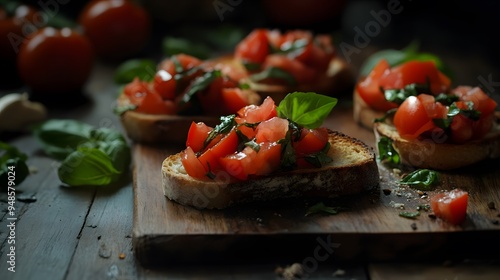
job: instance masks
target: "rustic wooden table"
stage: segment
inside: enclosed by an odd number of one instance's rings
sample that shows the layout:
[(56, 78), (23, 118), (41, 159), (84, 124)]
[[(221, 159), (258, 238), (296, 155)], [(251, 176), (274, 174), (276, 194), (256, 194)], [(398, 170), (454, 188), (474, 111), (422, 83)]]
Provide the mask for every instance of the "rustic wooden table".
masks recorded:
[[(0, 139), (14, 145), (29, 156), (28, 164), (35, 171), (16, 189), (15, 214), (14, 228), (7, 215), (8, 202), (5, 193), (0, 193), (0, 279), (204, 279), (281, 279), (274, 270), (293, 264), (287, 260), (278, 258), (274, 261), (212, 265), (200, 264), (184, 265), (167, 263), (160, 267), (145, 267), (137, 260), (133, 245), (134, 191), (131, 172), (127, 181), (113, 187), (66, 187), (61, 184), (56, 172), (59, 162), (43, 154), (39, 144), (30, 133), (16, 134), (1, 134)], [(500, 260), (484, 248), (486, 257), (476, 254), (454, 258), (438, 258), (407, 261), (404, 255), (388, 260), (381, 259), (347, 261), (343, 258), (336, 258), (335, 253), (328, 259), (309, 269), (304, 277), (311, 279), (497, 279), (500, 274)], [(112, 111), (117, 93), (117, 85), (111, 80), (116, 66), (99, 62), (95, 66), (90, 79), (83, 92), (84, 98), (72, 105), (50, 107), (50, 118), (75, 119), (100, 127), (106, 127), (122, 130), (117, 117)], [(500, 91), (498, 69), (488, 58), (480, 55), (468, 56), (448, 50), (435, 49), (457, 72), (457, 79), (467, 84), (490, 86), (496, 95)], [(369, 48), (364, 48), (361, 56), (354, 53), (352, 65), (358, 65), (370, 53)], [(355, 127), (344, 127), (345, 132), (371, 137), (367, 132)], [(15, 261), (15, 272), (8, 271), (10, 259)], [(283, 252), (283, 257), (294, 250), (294, 243)], [(297, 260), (304, 260), (311, 255), (307, 254)], [(11, 239), (15, 239), (15, 248), (11, 247)], [(442, 253), (430, 251), (429, 256)], [(500, 229), (495, 231), (500, 238)], [(385, 250), (381, 243), (380, 250)], [(350, 96), (341, 97), (348, 100)]]

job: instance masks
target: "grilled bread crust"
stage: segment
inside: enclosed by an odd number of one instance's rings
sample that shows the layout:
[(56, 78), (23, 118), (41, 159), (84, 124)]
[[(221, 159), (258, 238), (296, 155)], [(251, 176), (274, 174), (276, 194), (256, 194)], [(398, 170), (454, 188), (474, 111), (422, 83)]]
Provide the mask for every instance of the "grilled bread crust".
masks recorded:
[(362, 142), (339, 132), (329, 131), (329, 140), (331, 147), (328, 154), (333, 160), (329, 165), (320, 168), (302, 169), (284, 172), (278, 172), (271, 175), (255, 177), (244, 181), (230, 181), (228, 174), (216, 174), (218, 179), (208, 181), (194, 179), (188, 175), (182, 165), (180, 154), (171, 155), (164, 160), (161, 171), (163, 189), (166, 197), (181, 204), (201, 209), (222, 209), (238, 204), (260, 201), (268, 201), (280, 198), (307, 197), (320, 197), (329, 198), (360, 193), (378, 186), (379, 182), (379, 173), (374, 151)]

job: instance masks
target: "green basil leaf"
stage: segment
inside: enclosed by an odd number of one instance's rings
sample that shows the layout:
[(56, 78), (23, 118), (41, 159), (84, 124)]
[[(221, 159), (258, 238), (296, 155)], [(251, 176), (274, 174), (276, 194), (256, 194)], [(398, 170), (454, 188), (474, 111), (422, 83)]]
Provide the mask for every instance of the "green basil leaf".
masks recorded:
[(156, 63), (149, 59), (132, 59), (124, 62), (119, 65), (116, 70), (114, 77), (114, 81), (119, 84), (126, 84), (132, 82), (136, 77), (143, 81), (152, 81), (155, 75), (156, 71)]
[(416, 96), (419, 94), (425, 93), (429, 94), (431, 93), (429, 84), (424, 85), (420, 84), (417, 84), (413, 83), (415, 84), (410, 84), (401, 89), (388, 89), (384, 91), (384, 95), (386, 100), (390, 102), (395, 102), (393, 103), (399, 104), (403, 103), (408, 97), (412, 96)]
[(7, 191), (7, 184), (9, 177), (9, 172), (15, 172), (15, 177), (14, 184), (19, 185), (30, 174), (29, 169), (26, 163), (27, 158), (28, 158), (26, 154), (20, 151), (15, 147), (9, 144), (0, 141), (0, 182), (5, 183), (0, 190), (1, 191)]
[(337, 103), (337, 99), (329, 96), (317, 94), (312, 92), (296, 92), (289, 94), (282, 100), (277, 108), (278, 114), (280, 117), (288, 119), (304, 127), (313, 129), (319, 127), (330, 113)]
[(289, 129), (286, 134), (285, 138), (278, 141), (279, 144), (281, 144), (281, 160), (280, 165), (282, 169), (286, 170), (290, 170), (294, 169), (297, 165), (297, 160), (295, 151), (292, 144), (292, 138), (290, 129)]
[(380, 122), (385, 122), (386, 119), (392, 117), (396, 113), (397, 109), (398, 108), (393, 108), (389, 110), (384, 113), (384, 116), (383, 116), (379, 118), (375, 118), (374, 121), (375, 123)]
[(392, 144), (392, 140), (390, 138), (383, 136), (385, 137), (381, 137), (377, 145), (379, 153), (379, 157), (380, 161), (384, 162), (389, 164), (396, 165), (400, 164), (400, 157), (396, 150), (394, 148)]
[(63, 120), (53, 119), (45, 122), (34, 129), (34, 134), (41, 144), (46, 154), (58, 159), (62, 159), (74, 151), (78, 145), (89, 140), (91, 131), (94, 128), (90, 125), (74, 120)]
[(184, 38), (170, 37), (165, 37), (162, 42), (162, 48), (164, 55), (170, 56), (182, 53), (190, 55), (196, 57), (200, 59), (205, 59), (210, 57), (212, 50), (206, 45), (200, 42), (194, 42)]
[(416, 211), (417, 212), (410, 212), (404, 211), (399, 213), (399, 216), (410, 219), (416, 219), (419, 215), (420, 217), (420, 212)]
[(113, 166), (112, 159), (104, 152), (96, 148), (80, 147), (78, 149), (67, 156), (62, 162), (58, 170), (59, 177), (63, 183), (72, 186), (98, 186), (107, 185), (117, 180), (121, 173)]
[(383, 59), (387, 60), (387, 61), (391, 67), (400, 63), (404, 60), (406, 55), (404, 51), (391, 49), (386, 49), (388, 50), (383, 50), (376, 52), (368, 57), (365, 61), (360, 68), (360, 77), (366, 77), (379, 62)]
[(204, 143), (204, 148), (214, 139), (219, 135), (228, 133), (237, 124), (235, 120), (236, 115), (231, 115), (227, 116), (221, 116), (220, 119), (220, 123), (214, 127), (214, 128), (209, 134), (205, 140)]
[(339, 210), (340, 212), (340, 207), (333, 207), (327, 206), (322, 202), (320, 202), (308, 208), (306, 212), (305, 216), (309, 216), (318, 213), (325, 213), (333, 215), (338, 214)]
[(189, 88), (185, 94), (183, 95), (182, 102), (186, 103), (190, 102), (194, 95), (199, 92), (207, 88), (217, 77), (221, 77), (222, 74), (220, 70), (213, 70), (215, 71), (210, 71), (205, 73), (204, 75), (197, 78), (192, 82)]
[(437, 183), (439, 179), (439, 175), (437, 171), (426, 169), (419, 169), (412, 172), (407, 175), (401, 180), (400, 180), (399, 184), (403, 184), (408, 185), (413, 188), (420, 190), (431, 190), (431, 186)]
[(459, 100), (459, 98), (457, 95), (441, 93), (436, 96), (435, 97), (435, 101), (440, 103), (446, 106), (450, 106), (454, 102)]
[(126, 142), (118, 139), (110, 142), (99, 142), (98, 149), (104, 152), (111, 160), (113, 166), (118, 172), (122, 173), (127, 171), (130, 165), (131, 161), (131, 152), (129, 147)]
[(259, 152), (260, 150), (260, 145), (256, 142), (254, 141), (256, 140), (250, 140), (252, 141), (248, 141), (243, 144), (246, 146), (252, 148), (255, 152)]
[(253, 74), (248, 78), (254, 82), (258, 82), (269, 78), (279, 79), (285, 81), (289, 86), (293, 86), (297, 85), (297, 82), (293, 76), (288, 72), (280, 68), (274, 67), (269, 67), (258, 73), (254, 74)]
[[(261, 66), (261, 64), (252, 62), (244, 61), (243, 62), (243, 66), (244, 66), (246, 70), (251, 71), (255, 71), (260, 70)], [(258, 76), (257, 77), (258, 79)]]
[(281, 45), (279, 50), (276, 52), (282, 54), (286, 54), (292, 57), (298, 56), (299, 55), (303, 52), (305, 47), (307, 46), (309, 41), (306, 39), (300, 39), (292, 42), (288, 41)]

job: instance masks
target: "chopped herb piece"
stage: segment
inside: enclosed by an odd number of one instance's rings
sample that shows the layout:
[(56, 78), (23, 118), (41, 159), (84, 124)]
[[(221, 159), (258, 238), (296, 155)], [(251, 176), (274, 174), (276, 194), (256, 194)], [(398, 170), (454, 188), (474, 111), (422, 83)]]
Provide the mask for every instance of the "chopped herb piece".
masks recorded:
[(137, 105), (129, 104), (128, 105), (120, 106), (115, 107), (114, 110), (113, 110), (116, 115), (120, 116), (126, 112), (128, 111), (132, 111), (136, 109), (137, 107)]
[(327, 206), (322, 202), (320, 202), (308, 208), (306, 213), (305, 216), (309, 216), (318, 213), (327, 213), (333, 215), (338, 214), (340, 207), (333, 207)]
[(249, 147), (252, 148), (255, 152), (259, 152), (260, 150), (260, 145), (256, 142), (254, 141), (256, 140), (250, 140), (252, 141), (245, 142), (244, 145)]
[(279, 140), (278, 143), (282, 145), (281, 150), (281, 168), (288, 170), (292, 169), (296, 167), (296, 154), (292, 145), (291, 134), (290, 130), (288, 130), (284, 139)]
[(431, 190), (431, 186), (438, 182), (439, 177), (437, 172), (433, 170), (425, 169), (419, 169), (410, 173), (403, 178), (398, 184), (403, 184), (408, 185), (413, 188), (420, 190)]
[(222, 75), (220, 70), (216, 70), (207, 72), (203, 75), (195, 79), (190, 86), (188, 91), (183, 95), (182, 102), (184, 103), (188, 103), (192, 98), (195, 94), (207, 88), (216, 78), (221, 76)]
[(459, 97), (456, 95), (452, 95), (441, 93), (435, 97), (435, 101), (440, 103), (446, 106), (450, 106), (454, 102), (459, 100)]
[(330, 143), (328, 141), (325, 146), (320, 152), (306, 156), (304, 159), (315, 167), (319, 168), (328, 164), (332, 162), (334, 160), (327, 154), (330, 147)]
[(410, 219), (416, 219), (419, 215), (420, 217), (420, 212), (416, 211), (417, 212), (412, 212), (404, 211), (399, 213), (399, 216)]
[(381, 137), (377, 145), (378, 147), (379, 155), (379, 159), (383, 162), (390, 164), (396, 164), (394, 165), (400, 164), (400, 157), (396, 150), (394, 148), (392, 144), (392, 140), (390, 138), (383, 136), (385, 137)]
[(119, 65), (116, 70), (114, 77), (114, 81), (118, 84), (124, 84), (132, 82), (136, 78), (142, 81), (152, 81), (156, 72), (156, 65), (154, 61), (147, 59), (132, 59), (124, 62)]
[(245, 61), (244, 63), (243, 61), (243, 66), (247, 69), (245, 70), (251, 71), (255, 71), (260, 70), (261, 66), (261, 64), (257, 63), (256, 63)]
[(288, 72), (282, 69), (275, 67), (270, 67), (258, 73), (254, 74), (250, 76), (250, 80), (254, 81), (255, 82), (261, 81), (270, 78), (272, 78), (284, 80), (287, 84), (291, 86), (296, 86), (297, 82), (293, 76)]
[(221, 116), (220, 119), (221, 122), (210, 132), (208, 136), (205, 140), (204, 143), (204, 147), (203, 149), (214, 139), (220, 134), (225, 134), (229, 132), (236, 124), (235, 117), (237, 116), (233, 115), (228, 115), (230, 116)]
[(429, 204), (421, 204), (423, 205), (418, 205), (417, 208), (418, 211), (429, 211), (431, 208)]
[(407, 85), (402, 89), (389, 89), (384, 91), (384, 95), (387, 101), (392, 102), (399, 104), (404, 103), (402, 102), (411, 96), (417, 96), (418, 94), (425, 93), (429, 94), (431, 93), (429, 84), (414, 84), (416, 83)]

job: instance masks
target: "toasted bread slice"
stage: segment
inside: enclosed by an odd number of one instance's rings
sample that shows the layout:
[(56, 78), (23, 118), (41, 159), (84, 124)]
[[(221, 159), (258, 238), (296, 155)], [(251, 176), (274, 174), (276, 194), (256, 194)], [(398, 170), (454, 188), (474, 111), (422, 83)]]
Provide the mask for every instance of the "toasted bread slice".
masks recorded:
[(361, 141), (338, 132), (329, 131), (329, 140), (331, 147), (328, 154), (333, 160), (329, 165), (321, 168), (302, 169), (286, 172), (280, 172), (266, 176), (257, 177), (244, 181), (229, 181), (229, 176), (218, 176), (225, 179), (210, 181), (197, 180), (187, 174), (181, 162), (180, 154), (171, 155), (164, 160), (162, 167), (162, 182), (165, 196), (181, 204), (192, 206), (197, 208), (220, 209), (239, 204), (260, 201), (267, 201), (280, 198), (305, 197), (317, 197), (330, 198), (345, 195), (356, 194), (376, 187), (379, 183), (379, 174), (374, 151)]
[[(219, 118), (214, 116), (190, 116), (168, 115), (162, 115), (148, 114), (132, 111), (123, 112), (120, 116), (120, 121), (125, 132), (130, 139), (136, 142), (143, 143), (164, 143), (185, 144), (190, 126), (192, 122), (203, 122), (210, 126), (215, 126), (220, 122)], [(125, 106), (129, 104), (129, 99), (122, 95), (118, 99), (118, 106)]]
[(369, 129), (373, 129), (375, 119), (383, 117), (385, 114), (385, 112), (372, 109), (360, 96), (356, 89), (354, 90), (353, 97), (353, 117), (355, 121), (363, 127)]
[(402, 138), (399, 134), (394, 126), (386, 123), (375, 123), (373, 128), (376, 138), (376, 144), (384, 136), (392, 139), (392, 145), (399, 154), (402, 164), (416, 168), (426, 168), (438, 170), (449, 170), (467, 166), (480, 162), (487, 159), (496, 158), (500, 157), (500, 125), (496, 122), (493, 128), (484, 138), (463, 144), (439, 143), (430, 139), (415, 140), (411, 141)]

